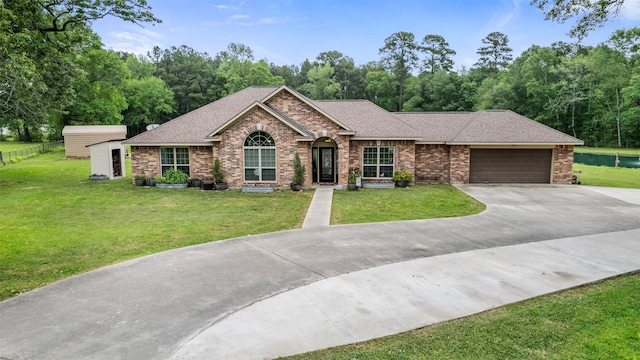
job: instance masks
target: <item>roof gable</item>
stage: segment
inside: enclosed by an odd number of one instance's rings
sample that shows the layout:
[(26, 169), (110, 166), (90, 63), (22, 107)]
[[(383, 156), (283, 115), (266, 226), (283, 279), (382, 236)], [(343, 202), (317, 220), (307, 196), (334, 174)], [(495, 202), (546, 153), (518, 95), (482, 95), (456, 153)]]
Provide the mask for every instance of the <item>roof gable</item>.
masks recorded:
[(126, 141), (127, 144), (145, 145), (162, 144), (202, 145), (209, 144), (210, 140), (206, 140), (206, 136), (255, 102), (265, 97), (278, 88), (273, 86), (266, 87), (249, 87), (208, 104), (167, 122), (154, 129), (142, 133)]
[(255, 102), (239, 113), (215, 129), (209, 134), (208, 133), (207, 138), (214, 138), (225, 130), (238, 120), (255, 109), (260, 108), (292, 129), (305, 138), (313, 139), (314, 134), (292, 119), (283, 114), (277, 110), (259, 101), (255, 101)]
[(266, 103), (275, 97), (284, 90), (296, 98), (300, 101), (306, 104), (336, 124), (340, 127), (347, 131), (354, 131), (349, 126), (340, 119), (327, 112), (315, 102), (311, 100), (294, 90), (286, 86), (282, 86), (264, 98), (261, 102)]

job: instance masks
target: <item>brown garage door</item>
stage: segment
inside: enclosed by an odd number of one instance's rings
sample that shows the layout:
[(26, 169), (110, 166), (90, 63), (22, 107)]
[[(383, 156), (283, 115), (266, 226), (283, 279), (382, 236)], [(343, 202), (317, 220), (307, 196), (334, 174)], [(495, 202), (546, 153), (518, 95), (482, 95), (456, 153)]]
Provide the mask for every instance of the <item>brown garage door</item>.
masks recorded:
[(471, 149), (470, 166), (470, 183), (550, 183), (551, 169), (552, 149)]

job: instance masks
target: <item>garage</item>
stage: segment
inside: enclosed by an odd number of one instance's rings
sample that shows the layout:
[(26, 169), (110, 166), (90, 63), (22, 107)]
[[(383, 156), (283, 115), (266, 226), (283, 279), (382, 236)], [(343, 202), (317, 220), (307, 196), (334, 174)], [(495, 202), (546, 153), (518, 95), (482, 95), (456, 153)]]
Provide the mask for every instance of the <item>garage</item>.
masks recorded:
[(470, 158), (470, 166), (469, 183), (550, 183), (551, 179), (552, 157), (552, 149), (471, 149)]

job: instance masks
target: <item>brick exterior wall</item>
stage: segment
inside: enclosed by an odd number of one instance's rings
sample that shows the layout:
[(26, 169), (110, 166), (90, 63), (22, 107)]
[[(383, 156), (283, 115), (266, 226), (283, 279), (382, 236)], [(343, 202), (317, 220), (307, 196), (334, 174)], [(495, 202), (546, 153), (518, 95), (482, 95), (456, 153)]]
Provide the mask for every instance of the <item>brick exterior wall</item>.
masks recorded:
[(450, 179), (449, 147), (443, 144), (439, 145), (425, 144), (417, 144), (415, 150), (415, 182), (427, 182), (448, 183)]
[[(283, 90), (270, 99), (267, 104), (281, 112), (314, 133), (314, 137), (317, 139), (324, 137), (324, 133), (336, 143), (337, 149), (337, 170), (338, 184), (346, 185), (347, 183), (349, 168), (349, 151), (350, 145), (348, 136), (338, 135), (338, 133), (341, 129), (337, 124), (312, 107), (303, 102), (293, 95)], [(299, 142), (299, 153), (303, 164), (306, 168), (305, 177), (305, 187), (310, 187), (312, 183), (312, 169), (311, 142)], [(285, 183), (287, 187), (293, 174), (293, 155), (291, 155), (291, 164), (289, 167), (291, 174), (289, 181)]]
[(149, 147), (131, 146), (132, 181), (133, 182), (136, 175), (143, 175), (147, 178), (151, 178), (160, 174), (160, 152), (159, 147)]
[(559, 145), (555, 147), (553, 154), (553, 166), (552, 183), (571, 183), (573, 174), (573, 163), (574, 147), (571, 145)]
[(213, 159), (212, 146), (200, 146), (198, 147), (190, 147), (190, 177), (203, 180), (212, 179)]
[[(416, 162), (415, 153), (415, 145), (413, 141), (380, 141), (378, 146), (378, 142), (374, 140), (361, 141), (357, 140), (353, 140), (350, 144), (349, 163), (349, 169), (359, 169), (362, 174), (363, 168), (363, 147), (394, 147), (394, 171), (405, 170), (415, 174), (415, 166)], [(383, 182), (392, 181), (392, 179), (380, 178), (382, 179), (370, 179), (367, 181), (376, 182)], [(415, 176), (412, 182), (412, 184), (415, 180)]]
[(449, 153), (450, 163), (450, 183), (469, 183), (470, 165), (470, 147), (467, 145), (454, 145), (450, 147)]

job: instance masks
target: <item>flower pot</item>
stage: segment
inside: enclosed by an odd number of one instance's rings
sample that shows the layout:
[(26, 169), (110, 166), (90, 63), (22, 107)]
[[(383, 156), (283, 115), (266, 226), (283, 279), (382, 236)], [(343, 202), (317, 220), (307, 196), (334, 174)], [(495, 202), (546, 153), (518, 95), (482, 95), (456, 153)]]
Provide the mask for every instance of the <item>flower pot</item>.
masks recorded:
[(155, 179), (153, 178), (148, 178), (150, 179), (146, 179), (146, 185), (151, 187), (155, 187), (156, 183), (155, 185)]
[(348, 187), (347, 187), (349, 191), (356, 191), (358, 190), (358, 186), (355, 184), (348, 184)]
[(202, 186), (202, 180), (198, 179), (193, 179), (192, 182), (192, 186), (195, 188), (201, 188)]
[(302, 189), (302, 185), (300, 184), (290, 184), (291, 190), (296, 191), (301, 191)]
[(215, 189), (220, 191), (229, 189), (228, 188), (226, 182), (221, 182), (219, 183), (215, 183)]
[(213, 183), (209, 183), (203, 182), (202, 185), (202, 190), (212, 190), (214, 189), (214, 185)]
[(408, 181), (396, 181), (396, 186), (400, 188), (406, 188), (408, 185)]
[(146, 184), (146, 179), (137, 179), (133, 180), (135, 181), (135, 186), (145, 186)]

